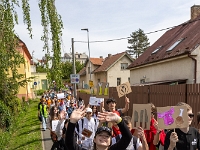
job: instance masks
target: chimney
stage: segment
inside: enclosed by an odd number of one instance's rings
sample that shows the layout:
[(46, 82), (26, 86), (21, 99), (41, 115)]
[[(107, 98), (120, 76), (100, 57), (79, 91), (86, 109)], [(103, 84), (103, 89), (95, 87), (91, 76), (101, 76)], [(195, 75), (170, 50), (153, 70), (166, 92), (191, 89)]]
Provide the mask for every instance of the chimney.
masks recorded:
[(103, 59), (103, 56), (101, 56), (99, 57)]
[(109, 58), (113, 55), (110, 54), (108, 54), (108, 58)]
[(193, 5), (191, 8), (191, 20), (193, 20), (197, 18), (200, 14), (200, 5)]

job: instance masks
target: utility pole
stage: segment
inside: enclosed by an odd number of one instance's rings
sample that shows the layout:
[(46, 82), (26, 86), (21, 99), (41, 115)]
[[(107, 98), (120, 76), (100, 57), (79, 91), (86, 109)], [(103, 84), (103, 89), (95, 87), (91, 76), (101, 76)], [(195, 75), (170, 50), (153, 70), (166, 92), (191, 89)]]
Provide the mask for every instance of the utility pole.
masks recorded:
[[(74, 46), (74, 38), (71, 39), (72, 45), (72, 52), (73, 66), (73, 74), (76, 74), (76, 68), (75, 63), (75, 59)], [(73, 90), (74, 88), (73, 93), (74, 91), (73, 95), (74, 93), (74, 98), (78, 97), (77, 96), (76, 93), (76, 83), (73, 84)]]

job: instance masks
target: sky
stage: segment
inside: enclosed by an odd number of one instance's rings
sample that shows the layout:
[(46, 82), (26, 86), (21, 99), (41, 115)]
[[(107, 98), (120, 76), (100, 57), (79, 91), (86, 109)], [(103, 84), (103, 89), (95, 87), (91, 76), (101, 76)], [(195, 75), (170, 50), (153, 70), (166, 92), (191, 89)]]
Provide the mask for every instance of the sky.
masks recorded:
[[(82, 31), (83, 28), (88, 28), (89, 32), (90, 50), (90, 57), (98, 57), (102, 56), (105, 58), (109, 54), (116, 54), (128, 50), (127, 46), (130, 46), (127, 39), (120, 40), (116, 40), (109, 42), (93, 42), (96, 41), (104, 41), (129, 37), (131, 33), (136, 31), (140, 28), (146, 33), (155, 31), (178, 25), (190, 19), (190, 10), (192, 5), (200, 5), (200, 2), (196, 0), (135, 0), (56, 0), (55, 4), (58, 12), (61, 15), (64, 27), (63, 31), (61, 55), (71, 52), (71, 39), (74, 38), (74, 48), (75, 52), (89, 54), (87, 42), (87, 31)], [(15, 31), (20, 38), (26, 45), (30, 53), (34, 58), (41, 59), (46, 54), (43, 51), (43, 43), (40, 39), (43, 32), (43, 28), (41, 25), (41, 16), (38, 5), (38, 0), (29, 0), (31, 12), (31, 18), (33, 33), (33, 39), (30, 38), (28, 33), (27, 26), (23, 22), (22, 12), (19, 8), (17, 9), (19, 21), (19, 24), (15, 26)], [(149, 34), (146, 34), (151, 45), (163, 35), (167, 30)], [(86, 41), (84, 42), (77, 42), (79, 41)]]

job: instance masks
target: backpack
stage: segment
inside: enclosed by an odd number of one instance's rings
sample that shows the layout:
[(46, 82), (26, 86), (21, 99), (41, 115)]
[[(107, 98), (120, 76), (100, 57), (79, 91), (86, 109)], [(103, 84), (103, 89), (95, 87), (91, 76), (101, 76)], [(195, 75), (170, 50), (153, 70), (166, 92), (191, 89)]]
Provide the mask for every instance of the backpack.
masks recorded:
[[(133, 136), (132, 135), (133, 141), (133, 146), (135, 150), (137, 150), (136, 147), (137, 141), (137, 137)], [(120, 136), (121, 135), (118, 135), (114, 138), (116, 139), (116, 143), (121, 139)]]
[[(79, 134), (78, 136), (79, 130), (80, 132), (78, 121), (76, 124), (76, 128), (78, 133), (76, 133), (76, 137), (79, 138)], [(84, 118), (82, 118), (81, 121), (82, 125), (81, 123), (82, 127), (83, 130)], [(95, 118), (94, 117), (95, 124), (96, 126), (96, 122), (97, 122)]]

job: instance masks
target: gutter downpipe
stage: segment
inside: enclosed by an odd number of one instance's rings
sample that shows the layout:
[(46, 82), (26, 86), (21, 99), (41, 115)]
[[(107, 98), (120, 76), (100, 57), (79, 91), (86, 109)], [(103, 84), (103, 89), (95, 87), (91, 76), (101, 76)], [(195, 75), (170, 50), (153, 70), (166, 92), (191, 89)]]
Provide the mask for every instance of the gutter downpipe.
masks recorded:
[(194, 84), (196, 84), (196, 80), (197, 74), (196, 76), (197, 72), (197, 61), (193, 56), (192, 58), (191, 53), (189, 53), (188, 56), (190, 58), (194, 61)]

